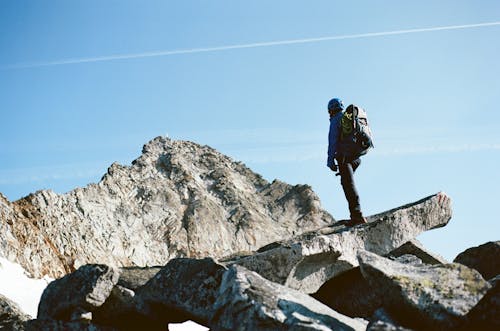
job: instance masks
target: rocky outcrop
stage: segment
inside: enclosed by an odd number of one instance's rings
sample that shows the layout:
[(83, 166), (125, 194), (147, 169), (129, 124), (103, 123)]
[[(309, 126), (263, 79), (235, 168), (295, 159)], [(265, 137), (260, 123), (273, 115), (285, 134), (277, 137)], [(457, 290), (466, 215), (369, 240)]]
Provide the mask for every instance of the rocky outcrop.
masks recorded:
[(364, 276), (382, 299), (385, 307), (389, 312), (398, 317), (398, 322), (405, 326), (429, 330), (450, 330), (466, 323), (466, 316), (485, 294), (491, 286), (481, 276), (477, 271), (459, 264), (451, 264), (416, 267), (402, 264), (365, 251), (358, 254), (361, 270)]
[(485, 279), (490, 279), (500, 274), (500, 241), (496, 241), (494, 242), (488, 242), (477, 247), (470, 248), (459, 254), (454, 260), (454, 262), (462, 264), (479, 271)]
[(278, 242), (259, 249), (257, 253), (249, 256), (226, 260), (227, 264), (238, 264), (256, 272), (270, 280), (307, 293), (314, 293), (328, 280), (358, 265), (357, 254), (359, 250), (367, 250), (382, 255), (387, 254), (418, 235), (424, 231), (439, 227), (445, 226), (451, 218), (451, 201), (443, 192), (418, 201), (368, 218), (370, 223), (352, 228), (346, 228), (341, 221), (328, 227), (301, 235), (289, 240)]
[[(365, 330), (367, 322), (342, 315), (305, 294), (270, 281), (251, 271), (237, 265), (227, 268), (211, 259), (200, 260), (181, 258), (172, 260), (145, 284), (134, 291), (115, 284), (113, 291), (105, 291), (109, 294), (104, 303), (99, 299), (99, 306), (93, 307), (88, 322), (99, 330), (106, 327), (117, 330), (164, 330), (168, 323), (184, 321), (190, 319), (207, 326), (212, 330), (351, 330)], [(67, 293), (73, 292), (76, 297), (81, 297), (81, 287), (90, 288), (87, 284), (67, 281), (68, 277), (75, 278), (85, 269), (96, 266), (85, 266), (55, 283), (59, 286), (63, 281), (66, 285), (59, 306), (65, 307), (64, 314), (52, 314), (51, 323), (59, 327), (59, 323), (69, 323), (65, 316), (77, 316), (82, 310)], [(29, 322), (50, 324), (48, 319)], [(52, 295), (57, 292), (52, 289), (47, 289)]]
[(241, 164), (207, 146), (159, 137), (146, 144), (140, 157), (133, 161), (131, 166), (112, 164), (99, 183), (76, 189), (66, 194), (56, 194), (51, 191), (40, 191), (12, 203), (0, 196), (0, 253), (12, 261), (19, 263), (35, 277), (46, 275), (58, 277), (75, 270), (83, 264), (100, 262), (114, 267), (163, 265), (173, 257), (221, 257), (244, 251), (253, 251), (269, 243), (330, 224), (333, 220), (329, 214), (321, 209), (319, 199), (308, 185), (292, 186), (276, 180), (271, 183)]
[(31, 317), (23, 312), (19, 306), (15, 303), (6, 297), (0, 294), (0, 330), (22, 330), (24, 322), (28, 321)]

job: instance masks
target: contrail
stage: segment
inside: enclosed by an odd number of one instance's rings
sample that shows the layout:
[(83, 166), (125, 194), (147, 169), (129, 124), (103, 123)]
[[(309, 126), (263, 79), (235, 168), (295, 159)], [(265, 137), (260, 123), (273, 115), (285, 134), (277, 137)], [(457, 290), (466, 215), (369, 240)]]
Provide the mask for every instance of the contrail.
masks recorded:
[(495, 26), (500, 25), (500, 21), (495, 22), (490, 22), (473, 24), (444, 26), (389, 31), (375, 32), (356, 34), (329, 36), (313, 38), (285, 40), (221, 46), (213, 47), (171, 50), (126, 54), (121, 54), (105, 56), (80, 58), (73, 58), (53, 61), (25, 63), (16, 64), (0, 67), (0, 70), (29, 68), (70, 64), (76, 64), (94, 62), (99, 62), (119, 60), (165, 56), (209, 52), (214, 52), (240, 49), (266, 47), (297, 44), (313, 43), (338, 40), (366, 38), (427, 32), (464, 29)]

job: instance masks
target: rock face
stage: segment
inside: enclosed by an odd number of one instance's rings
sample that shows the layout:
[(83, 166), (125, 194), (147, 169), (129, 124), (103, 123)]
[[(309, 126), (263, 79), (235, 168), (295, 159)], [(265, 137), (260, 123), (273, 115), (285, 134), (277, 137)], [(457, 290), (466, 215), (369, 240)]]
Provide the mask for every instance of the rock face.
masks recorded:
[(411, 204), (369, 217), (369, 223), (352, 228), (347, 228), (340, 222), (324, 228), (298, 236), (292, 239), (275, 243), (262, 248), (255, 254), (245, 257), (227, 260), (229, 264), (233, 263), (241, 265), (260, 274), (270, 280), (307, 293), (314, 293), (328, 280), (358, 265), (357, 254), (359, 250), (368, 250), (384, 256), (424, 231), (439, 227), (445, 226), (451, 218), (451, 203), (449, 198), (442, 192)]
[(485, 279), (490, 279), (500, 274), (500, 240), (495, 242), (489, 242), (479, 246), (470, 248), (459, 254), (454, 260), (454, 262), (462, 264), (479, 271)]
[(491, 286), (481, 276), (477, 271), (459, 264), (452, 264), (416, 267), (402, 264), (365, 251), (358, 254), (362, 274), (379, 294), (389, 312), (399, 317), (399, 322), (418, 329), (437, 330), (447, 330), (455, 328), (466, 322), (466, 316), (485, 294)]
[(46, 275), (58, 277), (75, 270), (81, 265), (98, 261), (114, 267), (163, 265), (174, 257), (220, 257), (243, 251), (253, 251), (269, 243), (330, 224), (334, 219), (320, 207), (319, 199), (308, 185), (292, 186), (279, 181), (270, 183), (241, 164), (207, 146), (201, 146), (194, 143), (158, 137), (146, 144), (140, 157), (129, 166), (112, 165), (99, 183), (76, 189), (66, 194), (56, 194), (50, 191), (40, 191), (14, 202), (9, 202), (4, 196), (0, 196), (0, 253), (10, 260), (19, 263), (35, 277)]

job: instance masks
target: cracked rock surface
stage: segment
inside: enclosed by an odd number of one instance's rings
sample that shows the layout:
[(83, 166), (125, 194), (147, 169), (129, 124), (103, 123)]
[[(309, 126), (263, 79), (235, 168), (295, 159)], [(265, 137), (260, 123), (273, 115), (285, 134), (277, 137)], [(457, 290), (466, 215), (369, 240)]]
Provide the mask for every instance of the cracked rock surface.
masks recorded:
[(451, 200), (442, 192), (418, 201), (368, 218), (369, 223), (347, 229), (340, 221), (327, 227), (300, 235), (292, 239), (273, 243), (260, 249), (257, 253), (244, 257), (226, 260), (226, 264), (238, 264), (256, 272), (270, 280), (307, 293), (314, 293), (328, 280), (346, 271), (358, 266), (357, 253), (361, 250), (367, 250), (381, 255), (385, 255), (411, 240), (424, 231), (444, 226), (448, 223), (451, 217)]
[(165, 265), (171, 258), (181, 257), (202, 258), (208, 256), (216, 258), (242, 252), (253, 251), (264, 245), (330, 224), (334, 219), (320, 207), (319, 199), (308, 185), (293, 186), (276, 180), (270, 183), (243, 165), (209, 147), (189, 142), (157, 137), (145, 145), (141, 156), (127, 166), (112, 164), (100, 182), (62, 194), (57, 194), (49, 190), (39, 191), (12, 203), (0, 194), (0, 254), (21, 265), (35, 277), (49, 276), (60, 277), (87, 263), (102, 263), (115, 267)]

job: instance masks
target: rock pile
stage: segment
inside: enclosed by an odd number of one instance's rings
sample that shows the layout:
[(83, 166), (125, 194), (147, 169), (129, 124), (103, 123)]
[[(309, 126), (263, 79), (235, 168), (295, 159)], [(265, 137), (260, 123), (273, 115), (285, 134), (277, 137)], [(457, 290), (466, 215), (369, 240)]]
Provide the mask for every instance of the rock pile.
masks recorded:
[(277, 181), (269, 183), (243, 166), (205, 146), (157, 138), (144, 147), (143, 154), (129, 167), (113, 165), (100, 183), (62, 195), (41, 191), (13, 203), (0, 196), (0, 230), (5, 234), (0, 240), (0, 253), (28, 268), (33, 275), (49, 274), (61, 276), (47, 287), (40, 301), (37, 319), (31, 319), (6, 298), (0, 297), (0, 329), (13, 330), (166, 330), (168, 324), (191, 320), (215, 330), (494, 330), (500, 329), (499, 260), (498, 241), (462, 252), (452, 264), (425, 249), (415, 238), (421, 232), (446, 225), (451, 217), (451, 200), (442, 192), (416, 202), (368, 218), (369, 223), (350, 228), (332, 218), (319, 207), (319, 200), (309, 187), (288, 185)]

